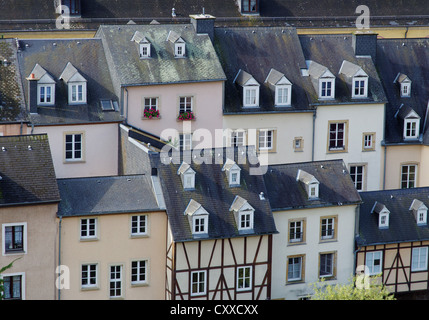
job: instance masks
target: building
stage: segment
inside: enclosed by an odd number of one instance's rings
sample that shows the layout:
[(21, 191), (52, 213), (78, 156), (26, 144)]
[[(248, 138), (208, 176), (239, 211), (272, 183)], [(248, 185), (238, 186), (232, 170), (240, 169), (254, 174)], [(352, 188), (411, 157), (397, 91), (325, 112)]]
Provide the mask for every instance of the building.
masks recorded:
[(97, 39), (51, 39), (47, 40), (19, 40), (18, 60), (27, 110), (31, 124), (28, 130), (32, 133), (48, 133), (57, 178), (92, 176), (106, 176), (118, 174), (118, 123), (123, 121), (118, 107), (119, 99), (115, 94), (101, 40)]
[(13, 262), (13, 267), (1, 274), (4, 282), (4, 299), (41, 300), (54, 300), (56, 291), (55, 284), (55, 274), (57, 263), (56, 241), (58, 232), (56, 221), (56, 214), (60, 197), (56, 181), (54, 168), (50, 152), (48, 139), (46, 135), (0, 136), (0, 207), (1, 247), (0, 266), (3, 267)]
[(262, 176), (253, 174), (258, 167), (254, 151), (234, 148), (205, 150), (204, 161), (195, 158), (186, 151), (180, 155), (181, 160), (168, 162), (169, 157), (152, 158), (155, 173), (159, 176), (164, 196), (168, 219), (166, 260), (166, 299), (177, 300), (211, 299), (222, 300), (262, 300), (271, 298), (272, 273), (272, 236), (277, 232), (269, 203), (265, 197), (266, 191)]
[(270, 165), (264, 179), (267, 190), (267, 198), (270, 202), (276, 226), (279, 232), (273, 236), (273, 257), (272, 298), (292, 300), (308, 298), (313, 292), (312, 286), (322, 279), (328, 284), (344, 284), (349, 282), (355, 271), (354, 266), (354, 244), (355, 224), (358, 206), (361, 199), (353, 184), (346, 166), (342, 160), (330, 160), (304, 163), (274, 165)]
[(159, 300), (164, 299), (165, 273), (165, 255), (167, 219), (162, 201), (154, 192), (157, 182), (146, 175), (129, 175), (123, 176), (58, 179), (58, 186), (62, 200), (58, 209), (59, 227), (59, 262), (67, 267), (69, 287), (58, 291), (59, 299), (65, 300), (148, 299)]
[(429, 276), (428, 269), (428, 256), (429, 234), (427, 223), (427, 212), (429, 188), (412, 188), (410, 189), (395, 189), (382, 191), (364, 192), (360, 194), (363, 202), (360, 206), (359, 221), (359, 227), (356, 237), (356, 266), (367, 275), (375, 276), (379, 275), (382, 283), (399, 298), (412, 299), (418, 299), (427, 298)]

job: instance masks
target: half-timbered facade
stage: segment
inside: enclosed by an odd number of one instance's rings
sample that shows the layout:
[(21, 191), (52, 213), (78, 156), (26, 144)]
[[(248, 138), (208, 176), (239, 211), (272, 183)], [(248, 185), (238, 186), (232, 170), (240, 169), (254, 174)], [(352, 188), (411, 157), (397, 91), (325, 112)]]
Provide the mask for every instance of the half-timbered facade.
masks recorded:
[[(183, 159), (173, 159), (167, 164), (160, 163), (170, 158), (162, 158), (157, 168), (164, 196), (168, 218), (166, 269), (166, 283), (165, 298), (174, 300), (207, 299), (270, 299), (271, 293), (272, 235), (277, 232), (269, 204), (265, 197), (266, 191), (262, 176), (253, 172), (251, 163), (256, 163), (256, 155), (245, 149), (224, 148), (206, 151), (205, 163), (198, 162), (197, 153), (191, 154), (182, 153)], [(239, 160), (240, 156), (250, 157), (244, 162)]]
[(359, 228), (356, 240), (356, 264), (357, 270), (365, 271), (367, 275), (379, 275), (382, 282), (393, 293), (399, 297), (422, 296), (427, 296), (429, 285), (428, 258), (429, 238), (429, 230), (427, 224), (427, 217), (429, 188), (415, 188), (413, 189), (402, 189), (361, 193), (363, 202), (360, 208), (359, 223)]

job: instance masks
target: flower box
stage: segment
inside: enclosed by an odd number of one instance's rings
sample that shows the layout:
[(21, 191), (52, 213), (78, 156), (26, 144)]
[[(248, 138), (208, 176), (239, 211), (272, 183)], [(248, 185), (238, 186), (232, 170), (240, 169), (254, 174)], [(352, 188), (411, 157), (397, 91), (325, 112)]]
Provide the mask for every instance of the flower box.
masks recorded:
[(144, 110), (143, 115), (144, 118), (149, 119), (156, 119), (160, 117), (159, 112), (159, 110), (151, 109), (147, 109), (149, 110)]
[(195, 117), (192, 111), (188, 111), (190, 112), (186, 112), (180, 113), (177, 119), (180, 120), (194, 120), (195, 118)]

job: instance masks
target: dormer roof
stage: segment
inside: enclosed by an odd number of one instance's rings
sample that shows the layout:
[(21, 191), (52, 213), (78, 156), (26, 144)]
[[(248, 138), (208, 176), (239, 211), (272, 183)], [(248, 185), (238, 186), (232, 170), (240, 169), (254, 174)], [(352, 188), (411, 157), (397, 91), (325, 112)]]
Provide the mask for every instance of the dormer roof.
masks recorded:
[(170, 30), (170, 32), (169, 32), (166, 40), (172, 43), (178, 43), (176, 42), (183, 43), (185, 42), (179, 33), (175, 32), (177, 31)]
[(411, 83), (411, 82), (410, 78), (406, 75), (402, 73), (398, 73), (394, 81), (394, 83)]
[(240, 69), (237, 74), (233, 82), (234, 83), (236, 83), (241, 86), (254, 85), (259, 85), (259, 84), (252, 75), (245, 71), (241, 69)]
[(350, 62), (346, 60), (344, 60), (339, 71), (340, 74), (344, 74), (347, 78), (360, 77), (368, 77), (368, 75), (360, 66)]
[(150, 43), (148, 39), (145, 37), (143, 33), (138, 30), (134, 33), (134, 34), (131, 40), (139, 44), (148, 43)]
[(335, 78), (334, 74), (325, 66), (322, 65), (314, 61), (309, 61), (307, 62), (308, 66), (308, 70), (309, 76), (310, 76), (314, 79), (329, 78)]
[(178, 175), (188, 173), (194, 173), (195, 175), (195, 172), (188, 163), (184, 162), (183, 161), (177, 171), (177, 173)]
[(298, 170), (296, 180), (301, 182), (307, 185), (310, 184), (315, 183), (319, 183), (319, 181), (311, 174), (303, 170), (299, 169)]
[(230, 211), (238, 212), (244, 210), (254, 210), (254, 209), (248, 202), (248, 201), (240, 196), (237, 195), (234, 199), (234, 200), (229, 210)]
[(381, 213), (390, 213), (390, 212), (384, 204), (380, 202), (376, 201), (374, 204), (372, 209), (371, 212), (372, 213), (380, 214)]
[(409, 118), (420, 119), (420, 116), (409, 106), (402, 104), (398, 109), (395, 115), (395, 118), (399, 118), (403, 120)]
[(274, 86), (279, 85), (292, 85), (292, 83), (288, 80), (284, 74), (278, 71), (273, 68), (272, 67), (265, 81), (265, 83), (269, 83), (269, 84)]
[(237, 170), (241, 170), (241, 168), (237, 165), (235, 161), (228, 158), (222, 168), (222, 171)]
[(27, 78), (27, 80), (36, 80), (40, 83), (48, 84), (51, 83), (55, 83), (55, 81), (53, 77), (41, 66), (37, 63), (36, 64), (32, 70)]
[(65, 83), (74, 82), (87, 82), (87, 81), (79, 72), (73, 65), (72, 63), (68, 62), (66, 66), (60, 76), (59, 79), (64, 81)]
[(201, 204), (193, 199), (191, 199), (188, 204), (184, 212), (185, 215), (193, 216), (200, 215), (208, 215), (209, 213), (205, 210)]

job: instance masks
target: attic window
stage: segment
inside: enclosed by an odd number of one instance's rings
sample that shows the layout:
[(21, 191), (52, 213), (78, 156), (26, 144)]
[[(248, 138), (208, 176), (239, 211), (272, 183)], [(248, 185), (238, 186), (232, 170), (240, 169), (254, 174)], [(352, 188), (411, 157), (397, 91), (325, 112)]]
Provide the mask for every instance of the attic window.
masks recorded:
[(232, 211), (237, 224), (238, 232), (246, 232), (253, 231), (254, 225), (254, 213), (255, 209), (249, 204), (247, 200), (239, 196), (236, 196), (229, 210)]
[(384, 229), (389, 227), (390, 212), (385, 205), (381, 203), (376, 201), (371, 211), (371, 213), (379, 214), (378, 215), (378, 225), (380, 229)]
[(399, 85), (400, 95), (403, 98), (410, 97), (411, 95), (411, 83), (412, 83), (410, 79), (407, 75), (400, 73), (399, 72), (394, 81), (394, 83), (396, 83)]
[(240, 173), (241, 169), (233, 160), (229, 159), (227, 159), (222, 169), (223, 172), (224, 170), (227, 174), (228, 181), (230, 187), (239, 186), (240, 184)]
[(100, 104), (103, 111), (117, 111), (118, 109), (118, 103), (117, 101), (109, 100), (105, 99), (107, 100), (100, 100)]
[(150, 58), (151, 56), (151, 44), (147, 38), (140, 31), (136, 31), (133, 36), (131, 40), (137, 43), (139, 48), (139, 54), (140, 58)]
[(318, 99), (334, 99), (335, 95), (335, 76), (330, 72), (328, 68), (313, 61), (306, 61), (308, 68), (308, 73), (312, 80), (315, 89), (318, 93)]
[(339, 73), (344, 75), (345, 81), (349, 86), (351, 85), (352, 98), (367, 98), (368, 94), (368, 76), (365, 72), (360, 66), (350, 62), (346, 60), (344, 60), (341, 66)]
[(45, 106), (48, 105), (55, 105), (55, 85), (56, 83), (52, 76), (42, 67), (37, 63), (26, 80), (33, 81), (37, 81), (37, 105)]
[(177, 174), (181, 176), (182, 184), (184, 189), (194, 189), (195, 187), (195, 176), (196, 172), (190, 167), (190, 165), (183, 161), (177, 172)]
[(201, 204), (196, 201), (191, 199), (186, 208), (184, 214), (188, 216), (189, 221), (191, 225), (192, 234), (195, 236), (203, 236), (208, 235), (208, 225), (209, 213), (203, 208)]
[(421, 201), (417, 199), (414, 199), (409, 209), (413, 211), (414, 216), (416, 220), (417, 225), (426, 225), (427, 223), (427, 213), (428, 209), (426, 205)]
[(417, 139), (419, 134), (419, 129), (420, 119), (412, 118), (406, 118), (404, 121), (404, 138), (407, 139)]
[(68, 102), (70, 105), (79, 104), (87, 104), (87, 81), (69, 61), (66, 66), (59, 78), (67, 84), (68, 88)]
[(314, 200), (319, 198), (319, 181), (312, 175), (300, 169), (298, 171), (296, 180), (301, 182), (303, 183), (306, 190), (307, 194), (309, 200)]
[(237, 84), (242, 87), (243, 101), (243, 107), (259, 107), (259, 96), (260, 86), (258, 82), (248, 73), (240, 69), (235, 78), (233, 82)]
[(269, 73), (265, 82), (269, 85), (270, 88), (274, 93), (275, 106), (290, 106), (291, 104), (292, 83), (286, 78), (284, 74), (272, 68)]

